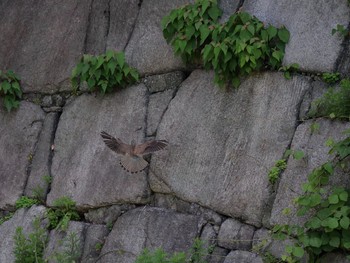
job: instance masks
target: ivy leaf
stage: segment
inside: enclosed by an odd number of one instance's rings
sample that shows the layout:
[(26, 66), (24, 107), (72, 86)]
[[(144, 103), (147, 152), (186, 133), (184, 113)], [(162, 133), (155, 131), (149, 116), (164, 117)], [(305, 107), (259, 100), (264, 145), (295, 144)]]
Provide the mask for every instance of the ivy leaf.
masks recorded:
[(318, 248), (321, 247), (322, 243), (322, 239), (319, 236), (315, 235), (311, 237), (310, 238), (309, 240), (310, 246)]
[(334, 194), (328, 197), (328, 199), (329, 203), (332, 204), (337, 204), (339, 201), (338, 195)]
[(212, 7), (208, 10), (209, 17), (210, 16), (214, 22), (217, 21), (218, 18), (221, 14), (221, 12), (219, 8), (214, 6)]
[(185, 32), (185, 34), (189, 40), (191, 37), (192, 37), (195, 32), (195, 27), (193, 26), (187, 26)]
[(267, 29), (267, 32), (270, 40), (277, 35), (277, 29), (274, 27), (270, 25)]
[(116, 55), (116, 58), (118, 63), (121, 68), (122, 68), (124, 67), (125, 59), (124, 53), (120, 52), (119, 51)]
[(292, 254), (297, 257), (300, 258), (302, 258), (304, 254), (304, 249), (302, 247), (296, 246), (294, 248), (293, 246)]
[(289, 39), (290, 39), (290, 35), (289, 31), (285, 28), (283, 26), (283, 28), (278, 30), (278, 36), (284, 43), (288, 43)]
[(334, 236), (330, 238), (329, 244), (333, 247), (338, 248), (340, 244), (340, 238), (338, 236)]
[(342, 228), (344, 229), (348, 229), (350, 224), (350, 220), (349, 217), (345, 216), (340, 220), (340, 221), (339, 223)]
[(204, 25), (202, 25), (199, 30), (200, 32), (200, 45), (202, 45), (205, 41), (209, 35), (210, 31), (208, 27)]
[(300, 150), (296, 150), (295, 152), (294, 150), (293, 156), (296, 160), (300, 160), (305, 156), (304, 152)]
[(343, 201), (347, 201), (348, 199), (348, 193), (345, 191), (341, 192), (339, 195), (339, 199)]

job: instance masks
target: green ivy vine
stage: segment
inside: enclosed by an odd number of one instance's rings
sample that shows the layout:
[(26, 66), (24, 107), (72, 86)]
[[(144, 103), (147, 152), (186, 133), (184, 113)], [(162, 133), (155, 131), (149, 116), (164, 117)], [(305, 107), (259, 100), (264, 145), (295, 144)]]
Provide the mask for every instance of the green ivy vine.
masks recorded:
[[(164, 17), (161, 24), (164, 36), (167, 42), (172, 45), (176, 54), (181, 56), (186, 63), (202, 63), (206, 69), (214, 69), (215, 75), (214, 81), (220, 86), (230, 83), (235, 87), (239, 86), (241, 77), (264, 68), (279, 69), (286, 71), (293, 70), (299, 67), (295, 64), (281, 69), (282, 62), (285, 52), (285, 47), (289, 40), (290, 36), (289, 32), (284, 26), (277, 28), (271, 25), (266, 26), (262, 21), (246, 12), (238, 12), (232, 15), (227, 22), (220, 24), (218, 20), (223, 12), (219, 8), (216, 0), (196, 0), (194, 4), (189, 4), (171, 11), (169, 15)], [(285, 76), (290, 78), (290, 72)]]
[(0, 96), (2, 96), (4, 105), (7, 110), (7, 111), (11, 111), (13, 108), (15, 109), (19, 107), (19, 103), (21, 98), (22, 98), (22, 91), (19, 83), (20, 79), (14, 72), (10, 70), (5, 72), (0, 70)]
[(125, 60), (125, 56), (123, 52), (117, 52), (109, 50), (104, 54), (96, 56), (85, 54), (72, 72), (71, 79), (73, 90), (76, 91), (80, 83), (86, 82), (90, 91), (99, 90), (103, 93), (109, 92), (118, 87), (124, 87), (139, 80), (139, 75), (136, 69), (129, 67)]
[[(307, 252), (309, 258), (309, 262), (318, 262), (318, 259), (325, 253), (333, 251), (340, 251), (346, 254), (350, 257), (350, 190), (340, 186), (334, 186), (329, 189), (328, 184), (331, 176), (334, 176), (335, 171), (349, 172), (350, 143), (350, 129), (344, 132), (346, 138), (337, 142), (330, 139), (325, 144), (332, 148), (329, 150), (330, 160), (317, 167), (308, 175), (308, 179), (306, 183), (302, 185), (303, 194), (298, 197), (294, 200), (298, 207), (297, 216), (301, 216), (308, 215), (308, 219), (303, 226), (297, 225), (276, 225), (272, 230), (275, 238), (280, 239), (291, 237), (296, 240), (295, 244), (286, 247), (287, 255), (282, 256), (282, 260), (289, 262), (297, 262)], [(340, 87), (337, 91), (332, 88), (326, 92), (323, 96), (314, 103), (310, 116), (315, 117), (319, 116), (334, 119), (350, 119), (350, 82), (347, 78), (340, 82)], [(339, 75), (327, 75), (327, 78), (336, 79)]]

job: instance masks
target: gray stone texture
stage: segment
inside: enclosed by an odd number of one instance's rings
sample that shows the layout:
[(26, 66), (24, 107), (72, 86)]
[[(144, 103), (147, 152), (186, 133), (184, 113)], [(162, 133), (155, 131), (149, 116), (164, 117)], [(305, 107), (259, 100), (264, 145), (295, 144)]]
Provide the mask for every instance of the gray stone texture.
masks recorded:
[(322, 1), (314, 0), (304, 1), (302, 0), (294, 1), (292, 5), (289, 0), (273, 0), (269, 1), (259, 0), (254, 0), (250, 1), (245, 1), (242, 9), (256, 16), (266, 24), (271, 24), (278, 27), (285, 25), (290, 32), (290, 40), (286, 47), (286, 51), (283, 63), (286, 65), (297, 62), (302, 70), (317, 72), (330, 72), (336, 70), (336, 61), (341, 51), (342, 37), (336, 35), (332, 36), (331, 31), (338, 24), (347, 26), (350, 21), (350, 9), (346, 0), (340, 0)]
[[(173, 211), (160, 208), (143, 207), (132, 210), (119, 217), (110, 233), (102, 250), (101, 255), (106, 254), (100, 260), (101, 263), (113, 262), (114, 263), (133, 263), (135, 259), (145, 247), (151, 250), (161, 247), (168, 253), (187, 251), (191, 246), (194, 239), (198, 233), (198, 217), (179, 213)], [(113, 250), (113, 253), (104, 254)]]
[(225, 248), (229, 249), (244, 250), (249, 250), (251, 249), (254, 231), (254, 227), (247, 225), (243, 224), (235, 219), (226, 219), (222, 224), (218, 236), (218, 245)]
[(0, 209), (5, 209), (14, 206), (16, 200), (23, 194), (28, 177), (27, 170), (32, 159), (45, 116), (44, 112), (37, 105), (27, 102), (21, 101), (19, 109), (8, 112), (5, 110), (2, 104), (0, 104), (0, 160), (0, 178), (1, 182), (0, 195)]
[(213, 224), (217, 226), (221, 225), (222, 221), (222, 217), (217, 213), (210, 209), (202, 207), (197, 204), (188, 202), (181, 200), (175, 196), (170, 195), (158, 194), (156, 193), (153, 198), (153, 205), (155, 206), (174, 210), (179, 212), (192, 214), (195, 215), (200, 216), (203, 222), (208, 223), (206, 222)]
[(93, 225), (88, 225), (85, 234), (84, 242), (84, 246), (82, 256), (82, 263), (95, 263), (100, 254), (102, 247), (109, 232), (108, 228), (104, 225), (99, 225), (91, 224)]
[(235, 250), (236, 251), (232, 251), (228, 254), (223, 263), (263, 263), (263, 262), (262, 258), (258, 255), (247, 251), (243, 251)]
[(179, 71), (174, 71), (176, 72), (172, 72), (158, 75), (153, 75), (145, 77), (143, 82), (144, 82), (150, 93), (153, 93), (168, 90), (173, 90), (177, 88), (184, 80), (185, 79), (185, 75), (183, 72)]
[(17, 210), (13, 217), (9, 220), (0, 225), (0, 259), (0, 263), (11, 263), (15, 262), (14, 247), (15, 249), (14, 236), (18, 227), (23, 227), (23, 232), (26, 236), (30, 233), (34, 231), (33, 222), (36, 218), (42, 219), (46, 211), (45, 207), (41, 206), (33, 206), (29, 209), (21, 209)]
[(44, 0), (40, 1), (32, 0), (21, 2), (7, 0), (0, 2), (0, 64), (2, 69), (10, 69), (15, 71), (21, 78), (22, 89), (27, 92), (52, 92), (69, 89), (70, 83), (69, 79), (71, 71), (84, 51), (84, 42), (86, 34), (91, 0), (78, 0), (66, 1), (63, 3)]
[(136, 20), (139, 14), (139, 4), (143, 1), (135, 0), (118, 0), (114, 1), (109, 1), (109, 5), (110, 19), (109, 26), (107, 34), (107, 50), (123, 51), (128, 43), (133, 32), (135, 27)]
[(223, 12), (219, 22), (222, 23), (226, 22), (232, 14), (234, 14), (239, 6), (240, 1), (238, 0), (220, 0), (219, 3), (219, 7)]
[[(100, 250), (95, 249), (97, 244), (102, 247), (104, 243), (109, 231), (105, 225), (94, 225), (81, 222), (74, 221), (70, 221), (68, 227), (67, 231), (55, 230), (51, 230), (49, 236), (49, 240), (47, 246), (45, 250), (45, 258), (50, 260), (48, 261), (54, 263), (59, 262), (56, 254), (67, 252), (67, 250), (70, 255), (74, 254), (79, 256), (79, 260), (77, 262), (91, 263), (96, 261), (100, 254)], [(73, 247), (71, 245), (75, 246), (75, 252), (70, 252)]]
[(144, 141), (144, 136), (146, 108), (146, 87), (141, 84), (104, 96), (82, 95), (65, 107), (60, 119), (56, 133), (55, 142), (55, 152), (51, 169), (53, 178), (51, 189), (47, 199), (49, 206), (56, 198), (66, 195), (76, 201), (78, 207), (86, 208), (103, 206), (121, 203), (146, 203), (149, 197), (149, 190), (145, 173), (130, 174), (121, 168), (117, 154), (108, 148), (104, 143), (100, 135), (100, 131), (105, 131), (113, 136), (121, 138), (124, 142), (129, 143), (134, 139), (138, 143)]
[(219, 247), (215, 247), (212, 252), (208, 261), (208, 263), (223, 263), (225, 259), (229, 252), (229, 250), (224, 248)]
[(350, 260), (348, 259), (347, 258), (348, 255), (340, 253), (336, 253), (332, 252), (321, 257), (320, 262), (321, 263), (350, 263)]
[[(284, 255), (286, 255), (285, 248), (294, 244), (296, 240), (290, 239), (281, 240), (273, 239), (270, 234), (269, 230), (265, 229), (266, 228), (262, 228), (255, 231), (253, 239), (253, 251), (257, 252), (261, 255), (267, 252), (271, 253), (274, 257), (279, 258), (280, 258)], [(306, 252), (303, 257), (300, 261), (300, 263), (306, 263), (308, 262), (308, 258)]]
[(56, 126), (58, 117), (58, 113), (48, 113), (45, 118), (43, 125), (35, 151), (32, 161), (30, 171), (30, 175), (26, 184), (24, 193), (28, 196), (33, 196), (37, 195), (38, 191), (43, 194), (42, 195), (43, 200), (45, 200), (46, 194), (49, 186), (48, 182), (44, 178), (44, 176), (51, 176), (50, 165), (52, 153), (52, 145)]
[[(296, 224), (301, 225), (307, 220), (308, 216), (298, 217), (296, 214), (297, 209), (293, 202), (294, 199), (302, 194), (302, 185), (307, 182), (308, 174), (315, 168), (321, 165), (330, 159), (328, 152), (331, 149), (324, 144), (328, 138), (332, 138), (336, 141), (340, 140), (346, 136), (340, 132), (350, 128), (350, 124), (345, 122), (327, 120), (323, 119), (319, 119), (315, 122), (320, 125), (320, 129), (317, 131), (311, 132), (311, 126), (314, 121), (310, 120), (303, 123), (298, 126), (293, 139), (291, 147), (292, 150), (301, 150), (305, 153), (305, 157), (300, 160), (296, 160), (291, 157), (288, 160), (288, 164), (287, 168), (282, 175), (275, 200), (272, 209), (270, 222), (272, 225), (277, 224)], [(329, 185), (340, 185), (347, 188), (350, 188), (350, 179), (347, 173), (336, 172), (336, 175), (331, 176)], [(286, 215), (282, 212), (286, 208), (290, 208), (290, 214)]]
[(263, 213), (269, 199), (269, 185), (267, 171), (282, 155), (292, 140), (298, 115), (298, 108), (304, 94), (310, 87), (309, 79), (301, 76), (294, 76), (292, 80), (286, 80), (281, 73), (268, 73), (258, 74), (243, 81), (239, 89), (226, 92), (213, 85), (213, 73), (204, 71), (198, 70), (192, 73), (181, 86), (175, 97), (170, 104), (157, 131), (157, 137), (168, 140), (170, 145), (167, 149), (152, 157), (150, 172), (150, 184), (153, 191), (163, 193), (172, 193), (184, 200), (197, 203), (229, 216), (240, 218), (250, 224), (260, 226)]
[(172, 1), (152, 0), (143, 0), (140, 11), (137, 19), (135, 28), (128, 44), (125, 50), (127, 60), (130, 65), (136, 67), (142, 75), (152, 74), (177, 70), (186, 68), (180, 57), (176, 57), (171, 46), (167, 44), (163, 36), (161, 26), (161, 20), (164, 16), (169, 14), (171, 10), (190, 2), (189, 0), (176, 0)]
[[(48, 243), (45, 249), (44, 257), (49, 260), (50, 263), (54, 263), (58, 262), (57, 254), (67, 252), (71, 255), (78, 255), (81, 261), (84, 247), (84, 234), (87, 224), (85, 223), (74, 221), (70, 221), (68, 227), (66, 231), (59, 230), (51, 230), (49, 234), (49, 238)], [(75, 250), (70, 253), (72, 247), (75, 247)]]
[[(110, 26), (110, 20), (111, 16), (110, 9), (110, 2), (116, 2), (118, 1), (102, 0), (97, 1), (92, 1), (90, 10), (89, 19), (86, 36), (85, 51), (84, 53), (95, 55), (99, 55), (105, 52), (108, 33)], [(121, 11), (125, 8), (121, 8), (119, 10)]]
[(150, 95), (149, 100), (148, 108), (147, 123), (147, 136), (152, 136), (156, 135), (156, 132), (159, 124), (163, 115), (167, 108), (169, 103), (173, 97), (174, 91), (175, 90), (166, 90), (166, 91), (153, 94)]
[(86, 220), (95, 224), (110, 224), (115, 222), (120, 215), (131, 209), (136, 207), (133, 205), (129, 205), (123, 204), (125, 205), (113, 205), (109, 207), (104, 207), (96, 209), (90, 210), (86, 213), (84, 215)]

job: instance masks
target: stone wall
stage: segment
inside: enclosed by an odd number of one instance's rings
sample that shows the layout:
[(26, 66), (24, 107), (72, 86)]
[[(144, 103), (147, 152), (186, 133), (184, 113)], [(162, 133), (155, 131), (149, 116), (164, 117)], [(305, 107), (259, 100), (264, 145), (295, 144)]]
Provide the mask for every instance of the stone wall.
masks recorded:
[[(283, 64), (298, 63), (302, 70), (287, 81), (280, 72), (268, 71), (254, 74), (244, 79), (239, 89), (227, 91), (220, 90), (213, 84), (213, 72), (187, 67), (173, 52), (162, 36), (160, 21), (170, 10), (192, 1), (184, 0), (167, 1), (157, 0), (73, 0), (60, 2), (43, 0), (17, 1), (5, 0), (0, 2), (0, 70), (13, 69), (21, 78), (21, 84), (25, 94), (18, 110), (7, 113), (0, 103), (0, 209), (3, 216), (14, 209), (16, 200), (23, 195), (32, 196), (37, 186), (45, 190), (45, 205), (17, 210), (13, 217), (0, 226), (0, 263), (14, 262), (13, 237), (16, 227), (23, 226), (25, 234), (33, 230), (31, 224), (35, 217), (43, 218), (45, 211), (58, 197), (69, 196), (76, 202), (83, 221), (70, 223), (66, 234), (55, 230), (50, 232), (46, 256), (60, 248), (60, 241), (71, 232), (75, 232), (80, 240), (81, 262), (133, 262), (144, 248), (162, 247), (169, 252), (185, 251), (190, 248), (195, 237), (200, 237), (215, 247), (208, 261), (212, 263), (262, 262), (262, 258), (251, 250), (256, 241), (268, 237), (268, 229), (275, 224), (305, 221), (295, 215), (294, 201), (307, 177), (307, 173), (326, 160), (328, 151), (323, 142), (330, 137), (340, 140), (342, 131), (350, 127), (350, 123), (317, 119), (322, 128), (319, 133), (312, 133), (310, 127), (313, 121), (304, 119), (312, 101), (326, 90), (327, 86), (314, 73), (338, 71), (349, 76), (349, 43), (331, 32), (337, 24), (348, 25), (350, 21), (350, 9), (346, 0), (318, 1), (257, 0), (249, 1), (221, 1), (224, 19), (240, 8), (275, 26), (285, 25), (291, 34)], [(100, 54), (109, 49), (125, 51), (127, 62), (142, 74), (140, 82), (128, 88), (106, 95), (84, 92), (79, 96), (72, 95), (69, 78), (72, 70), (83, 53)], [(116, 156), (104, 144), (100, 135), (103, 130), (129, 143), (133, 139), (139, 142), (152, 138), (169, 140), (169, 148), (150, 157), (150, 167), (141, 173), (130, 174), (121, 168)], [(302, 160), (288, 160), (288, 167), (275, 187), (270, 184), (267, 176), (268, 170), (289, 148), (304, 151), (307, 157)], [(282, 244), (270, 240), (265, 249), (279, 257), (283, 252)], [(340, 175), (330, 183), (350, 187), (348, 175)], [(288, 206), (293, 212), (286, 217), (281, 211)], [(50, 185), (41, 178), (45, 175), (53, 176)], [(98, 243), (104, 244), (101, 250), (94, 249)], [(338, 253), (339, 262), (348, 262)]]

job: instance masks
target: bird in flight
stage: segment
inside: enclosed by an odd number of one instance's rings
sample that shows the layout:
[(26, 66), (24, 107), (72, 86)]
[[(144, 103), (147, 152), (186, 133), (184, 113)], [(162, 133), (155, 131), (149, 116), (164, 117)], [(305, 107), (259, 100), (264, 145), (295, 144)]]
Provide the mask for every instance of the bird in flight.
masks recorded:
[(105, 144), (112, 150), (118, 154), (122, 155), (120, 159), (120, 165), (126, 170), (131, 173), (135, 173), (139, 172), (143, 170), (148, 166), (148, 162), (142, 157), (147, 154), (148, 154), (164, 149), (169, 143), (165, 140), (150, 140), (138, 145), (137, 146), (133, 140), (130, 145), (125, 143), (121, 140), (119, 138), (115, 138), (102, 130), (101, 135)]

